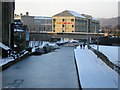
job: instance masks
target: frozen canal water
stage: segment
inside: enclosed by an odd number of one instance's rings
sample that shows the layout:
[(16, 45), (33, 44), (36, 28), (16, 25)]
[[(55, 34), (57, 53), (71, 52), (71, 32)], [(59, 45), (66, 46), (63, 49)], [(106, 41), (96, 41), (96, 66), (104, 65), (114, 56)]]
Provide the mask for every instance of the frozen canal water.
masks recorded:
[(79, 88), (78, 80), (77, 75), (74, 58), (74, 47), (61, 47), (61, 48), (56, 50), (56, 51), (46, 54), (39, 56), (31, 56), (16, 64), (7, 69), (8, 70), (3, 71), (2, 76), (3, 74), (3, 87), (10, 88), (14, 87), (21, 88)]

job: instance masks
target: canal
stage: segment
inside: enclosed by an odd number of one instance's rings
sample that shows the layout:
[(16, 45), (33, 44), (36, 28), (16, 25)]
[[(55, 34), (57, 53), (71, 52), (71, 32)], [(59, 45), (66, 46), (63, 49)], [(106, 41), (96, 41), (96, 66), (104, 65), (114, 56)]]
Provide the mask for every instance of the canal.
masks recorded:
[(46, 54), (36, 56), (34, 55), (28, 57), (14, 65), (10, 67), (2, 72), (3, 79), (2, 83), (4, 88), (79, 88), (77, 73), (75, 64), (74, 55), (74, 47), (67, 47), (63, 46), (53, 52)]

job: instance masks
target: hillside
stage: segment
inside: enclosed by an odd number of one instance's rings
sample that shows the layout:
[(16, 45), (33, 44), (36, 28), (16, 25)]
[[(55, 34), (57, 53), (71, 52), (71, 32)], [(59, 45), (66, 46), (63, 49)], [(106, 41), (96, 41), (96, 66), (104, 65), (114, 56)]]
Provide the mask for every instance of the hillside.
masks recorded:
[[(107, 26), (111, 26), (114, 27), (118, 25), (118, 17), (114, 17), (116, 18), (99, 18), (101, 27)], [(120, 19), (120, 18), (119, 17), (119, 19)]]

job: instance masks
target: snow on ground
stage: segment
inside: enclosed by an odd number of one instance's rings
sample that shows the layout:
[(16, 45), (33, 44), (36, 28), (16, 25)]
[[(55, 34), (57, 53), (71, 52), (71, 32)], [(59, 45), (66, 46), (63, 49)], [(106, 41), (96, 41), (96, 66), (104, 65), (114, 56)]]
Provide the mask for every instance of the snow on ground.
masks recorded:
[(0, 43), (0, 48), (2, 48), (6, 50), (9, 50), (10, 48), (2, 43), (1, 41)]
[[(119, 59), (118, 58), (118, 51), (120, 47), (116, 46), (107, 46), (99, 45), (99, 51), (101, 52), (108, 57), (109, 60), (115, 64), (117, 64)], [(93, 48), (97, 49), (97, 45), (94, 45), (94, 47), (91, 45)]]
[[(56, 48), (59, 46), (54, 42), (42, 41), (30, 41), (29, 43), (29, 47), (32, 47), (32, 52), (35, 52), (36, 48), (37, 48), (40, 47), (38, 48), (43, 48), (43, 46), (47, 44)], [(36, 47), (36, 46), (37, 46), (38, 47)]]
[[(52, 43), (45, 41), (30, 41), (29, 43), (29, 47), (32, 47), (32, 51), (33, 53), (36, 49), (37, 48), (39, 47), (35, 47), (38, 46), (40, 47), (38, 48), (44, 48), (42, 47), (46, 44), (48, 44), (52, 46), (57, 47), (56, 43)], [(0, 66), (2, 66), (8, 63), (9, 62), (16, 60), (12, 58), (14, 57), (7, 57), (5, 58), (0, 58)], [(25, 51), (24, 54), (23, 53), (20, 57), (29, 52), (27, 51)], [(0, 46), (2, 47), (3, 46), (0, 42)], [(4, 48), (6, 48), (5, 45)], [(8, 50), (8, 47), (7, 48)]]
[(72, 39), (64, 38), (64, 39), (59, 40), (61, 41), (57, 41), (57, 43), (69, 43), (67, 42), (72, 43), (78, 43), (80, 41)]
[(118, 88), (118, 73), (117, 73), (106, 65), (103, 61), (98, 58), (97, 57), (92, 51), (87, 49), (88, 48), (84, 49), (80, 49), (79, 45), (74, 51), (75, 52), (75, 56), (77, 64), (79, 74), (80, 80), (80, 81), (82, 88)]
[[(55, 42), (41, 41), (30, 41), (29, 43), (29, 47), (34, 47), (38, 46), (42, 48), (45, 44), (50, 44), (48, 45), (53, 46), (58, 47), (55, 45), (60, 44), (69, 42), (72, 43), (76, 43), (74, 42), (78, 43), (80, 41), (76, 40), (70, 39), (64, 38), (66, 39), (62, 39), (59, 41)], [(33, 51), (34, 51), (34, 50), (33, 49)]]
[[(12, 57), (8, 57), (4, 58), (0, 58), (0, 67), (10, 62), (16, 60)], [(28, 51), (24, 51), (24, 54), (23, 54), (19, 57), (23, 57), (22, 56), (28, 53)]]
[(68, 42), (73, 43), (79, 43), (79, 41), (77, 40), (71, 40)]
[(48, 44), (53, 46), (57, 43), (53, 42), (52, 44), (52, 42), (44, 41), (30, 41), (29, 43), (29, 47), (33, 47), (38, 46), (42, 47), (46, 44)]
[(63, 44), (69, 42), (69, 39), (65, 39), (61, 38), (61, 40), (56, 42), (58, 44)]
[(29, 47), (41, 46), (43, 46), (41, 45), (45, 43), (42, 41), (30, 41), (29, 43)]
[(15, 60), (11, 57), (7, 57), (3, 59), (1, 57), (0, 62), (0, 67), (8, 63), (9, 62)]

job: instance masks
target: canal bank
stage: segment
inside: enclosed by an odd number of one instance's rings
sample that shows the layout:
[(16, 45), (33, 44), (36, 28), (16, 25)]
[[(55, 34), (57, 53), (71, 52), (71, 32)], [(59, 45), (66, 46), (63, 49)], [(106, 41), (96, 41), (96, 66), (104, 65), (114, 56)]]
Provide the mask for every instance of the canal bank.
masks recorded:
[(19, 53), (14, 53), (9, 56), (5, 58), (1, 58), (0, 61), (0, 71), (4, 70), (13, 65), (14, 64), (16, 64), (18, 62), (31, 55), (40, 55), (48, 53), (54, 51), (56, 49), (60, 49), (54, 45), (56, 44), (52, 45), (46, 44), (42, 46), (32, 47), (22, 51)]
[(2, 70), (2, 71), (6, 69), (20, 61), (23, 60), (23, 59), (28, 57), (29, 56), (30, 56), (29, 52), (26, 52), (25, 54), (21, 56), (14, 59), (9, 57), (5, 59), (2, 60), (12, 59), (10, 60), (12, 61), (6, 61), (8, 62), (4, 61), (2, 61), (7, 63), (2, 63), (4, 64), (0, 66), (0, 70)]
[(74, 51), (75, 53), (75, 57), (78, 71), (80, 83), (82, 88), (82, 90), (86, 90), (88, 88), (95, 90), (100, 89), (98, 88), (103, 89), (111, 90), (115, 89), (113, 90), (119, 90), (117, 89), (119, 84), (118, 82), (118, 78), (119, 76), (117, 72), (116, 72), (108, 66), (99, 58), (97, 58), (97, 55), (92, 51), (86, 47), (85, 49), (81, 49), (79, 45)]
[[(79, 88), (79, 84), (77, 74), (74, 57), (74, 47), (60, 47), (60, 49), (58, 49), (53, 52), (47, 54), (39, 55), (41, 56), (37, 55), (38, 56), (33, 55), (29, 57), (28, 57), (21, 61), (13, 65), (4, 71), (2, 72), (3, 78), (3, 87), (6, 88), (12, 88), (10, 87), (19, 88)], [(18, 81), (20, 81), (20, 79), (22, 83), (19, 84), (19, 86), (16, 86), (16, 83), (13, 82)]]
[(105, 65), (107, 65), (114, 70), (120, 75), (120, 68), (119, 64), (117, 65), (115, 64), (110, 60), (109, 59), (106, 55), (101, 52), (97, 50), (92, 47), (90, 47), (90, 50), (94, 52), (97, 56), (99, 58), (105, 63), (107, 64)]

